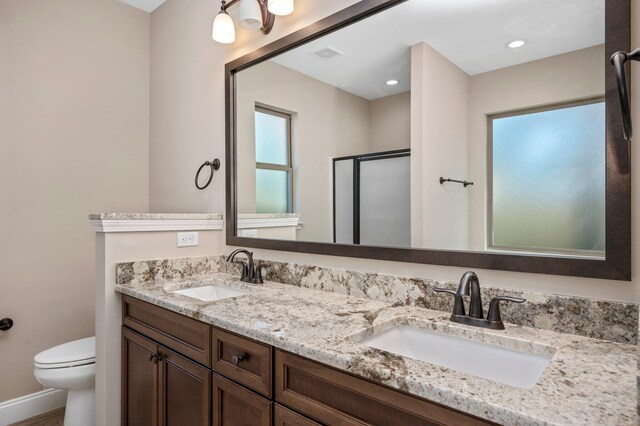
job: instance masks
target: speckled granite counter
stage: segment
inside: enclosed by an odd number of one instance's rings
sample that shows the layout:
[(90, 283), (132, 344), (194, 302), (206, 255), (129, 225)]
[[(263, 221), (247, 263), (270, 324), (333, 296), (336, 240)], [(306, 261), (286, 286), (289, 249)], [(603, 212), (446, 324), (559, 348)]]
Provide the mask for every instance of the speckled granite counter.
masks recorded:
[[(536, 329), (509, 325), (505, 331), (491, 331), (450, 323), (446, 313), (413, 307), (393, 307), (390, 303), (269, 282), (259, 286), (242, 283), (229, 275), (217, 274), (212, 276), (173, 280), (138, 281), (116, 286), (117, 291), (285, 350), (474, 415), (507, 425), (627, 425), (636, 424), (636, 347), (629, 345)], [(532, 352), (553, 354), (553, 358), (536, 385), (531, 389), (516, 388), (430, 364), (364, 346), (358, 343), (363, 337), (397, 324), (407, 324)], [(209, 284), (216, 282), (232, 287), (250, 289), (250, 295), (213, 302), (205, 302), (171, 293), (178, 289)]]
[(94, 213), (89, 215), (89, 220), (218, 220), (223, 218), (223, 214), (219, 213)]

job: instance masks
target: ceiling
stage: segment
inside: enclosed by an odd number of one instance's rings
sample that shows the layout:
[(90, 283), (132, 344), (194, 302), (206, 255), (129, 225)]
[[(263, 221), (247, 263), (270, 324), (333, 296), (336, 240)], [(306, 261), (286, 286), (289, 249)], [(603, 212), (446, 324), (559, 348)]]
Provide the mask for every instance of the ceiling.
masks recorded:
[(121, 2), (132, 6), (145, 11), (149, 13), (153, 12), (156, 8), (163, 4), (167, 0), (118, 0)]
[[(410, 90), (410, 46), (424, 41), (468, 74), (473, 75), (604, 43), (604, 0), (411, 0), (272, 59), (278, 63), (367, 99), (373, 99)], [(323, 60), (311, 54), (328, 47), (341, 51), (341, 55)], [(516, 49), (509, 49), (504, 46), (515, 38), (527, 40), (526, 46)], [(397, 86), (387, 86), (385, 82), (391, 79), (400, 80)]]

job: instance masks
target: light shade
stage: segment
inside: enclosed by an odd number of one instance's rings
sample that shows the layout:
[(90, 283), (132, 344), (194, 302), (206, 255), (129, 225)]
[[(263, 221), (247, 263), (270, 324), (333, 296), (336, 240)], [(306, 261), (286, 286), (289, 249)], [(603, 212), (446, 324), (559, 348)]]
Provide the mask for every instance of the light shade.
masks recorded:
[(275, 15), (283, 16), (291, 14), (294, 10), (294, 0), (268, 0), (268, 10)]
[(260, 7), (258, 0), (241, 0), (239, 7), (239, 19), (238, 23), (241, 28), (253, 31), (260, 29), (262, 26), (262, 15)]
[(231, 17), (225, 12), (221, 10), (216, 16), (213, 23), (212, 33), (212, 37), (214, 41), (221, 43), (228, 44), (235, 42), (235, 29), (233, 21)]

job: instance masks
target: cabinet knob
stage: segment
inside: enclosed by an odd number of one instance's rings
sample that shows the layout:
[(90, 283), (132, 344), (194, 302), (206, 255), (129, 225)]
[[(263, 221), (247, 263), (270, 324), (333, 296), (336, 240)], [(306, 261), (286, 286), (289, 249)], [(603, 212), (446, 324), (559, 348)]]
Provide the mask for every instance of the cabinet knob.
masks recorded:
[(154, 363), (155, 364), (156, 364), (163, 359), (162, 355), (158, 354), (148, 354), (147, 358), (148, 360), (149, 361)]
[(9, 318), (4, 318), (0, 320), (0, 330), (3, 331), (9, 330), (13, 325), (13, 320)]
[(240, 362), (244, 360), (245, 359), (245, 355), (235, 355), (232, 357), (232, 361), (233, 365), (238, 366)]

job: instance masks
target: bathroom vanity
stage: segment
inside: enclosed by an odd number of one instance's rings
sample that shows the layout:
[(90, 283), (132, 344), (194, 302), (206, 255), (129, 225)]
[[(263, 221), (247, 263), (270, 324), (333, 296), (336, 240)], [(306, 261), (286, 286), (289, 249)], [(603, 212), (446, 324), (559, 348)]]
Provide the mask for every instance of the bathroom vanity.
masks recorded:
[(170, 424), (209, 425), (212, 418), (215, 425), (302, 425), (337, 424), (352, 425), (369, 424), (388, 425), (399, 424), (406, 425), (441, 424), (472, 425), (495, 424), (372, 382), (242, 336), (221, 329), (125, 295), (123, 299), (123, 425)]
[[(232, 275), (220, 274), (172, 280), (136, 281), (115, 287), (123, 295), (122, 424), (173, 424), (258, 425), (373, 424), (378, 425), (469, 424), (635, 424), (635, 346), (510, 325), (504, 330), (479, 329), (449, 322), (446, 313), (411, 307), (394, 307), (387, 303), (271, 282), (260, 285), (244, 284)], [(418, 333), (429, 333), (461, 341), (463, 351), (470, 344), (496, 348), (546, 360), (538, 376), (530, 383), (507, 383), (504, 378), (484, 376), (482, 371), (465, 372), (469, 366), (482, 365), (497, 374), (509, 367), (474, 349), (462, 354), (470, 362), (459, 367), (423, 361), (421, 354), (401, 354), (402, 339), (387, 350), (379, 349), (371, 337), (383, 337), (386, 331), (408, 326)], [(189, 288), (224, 288), (244, 294), (206, 301), (181, 294)]]

